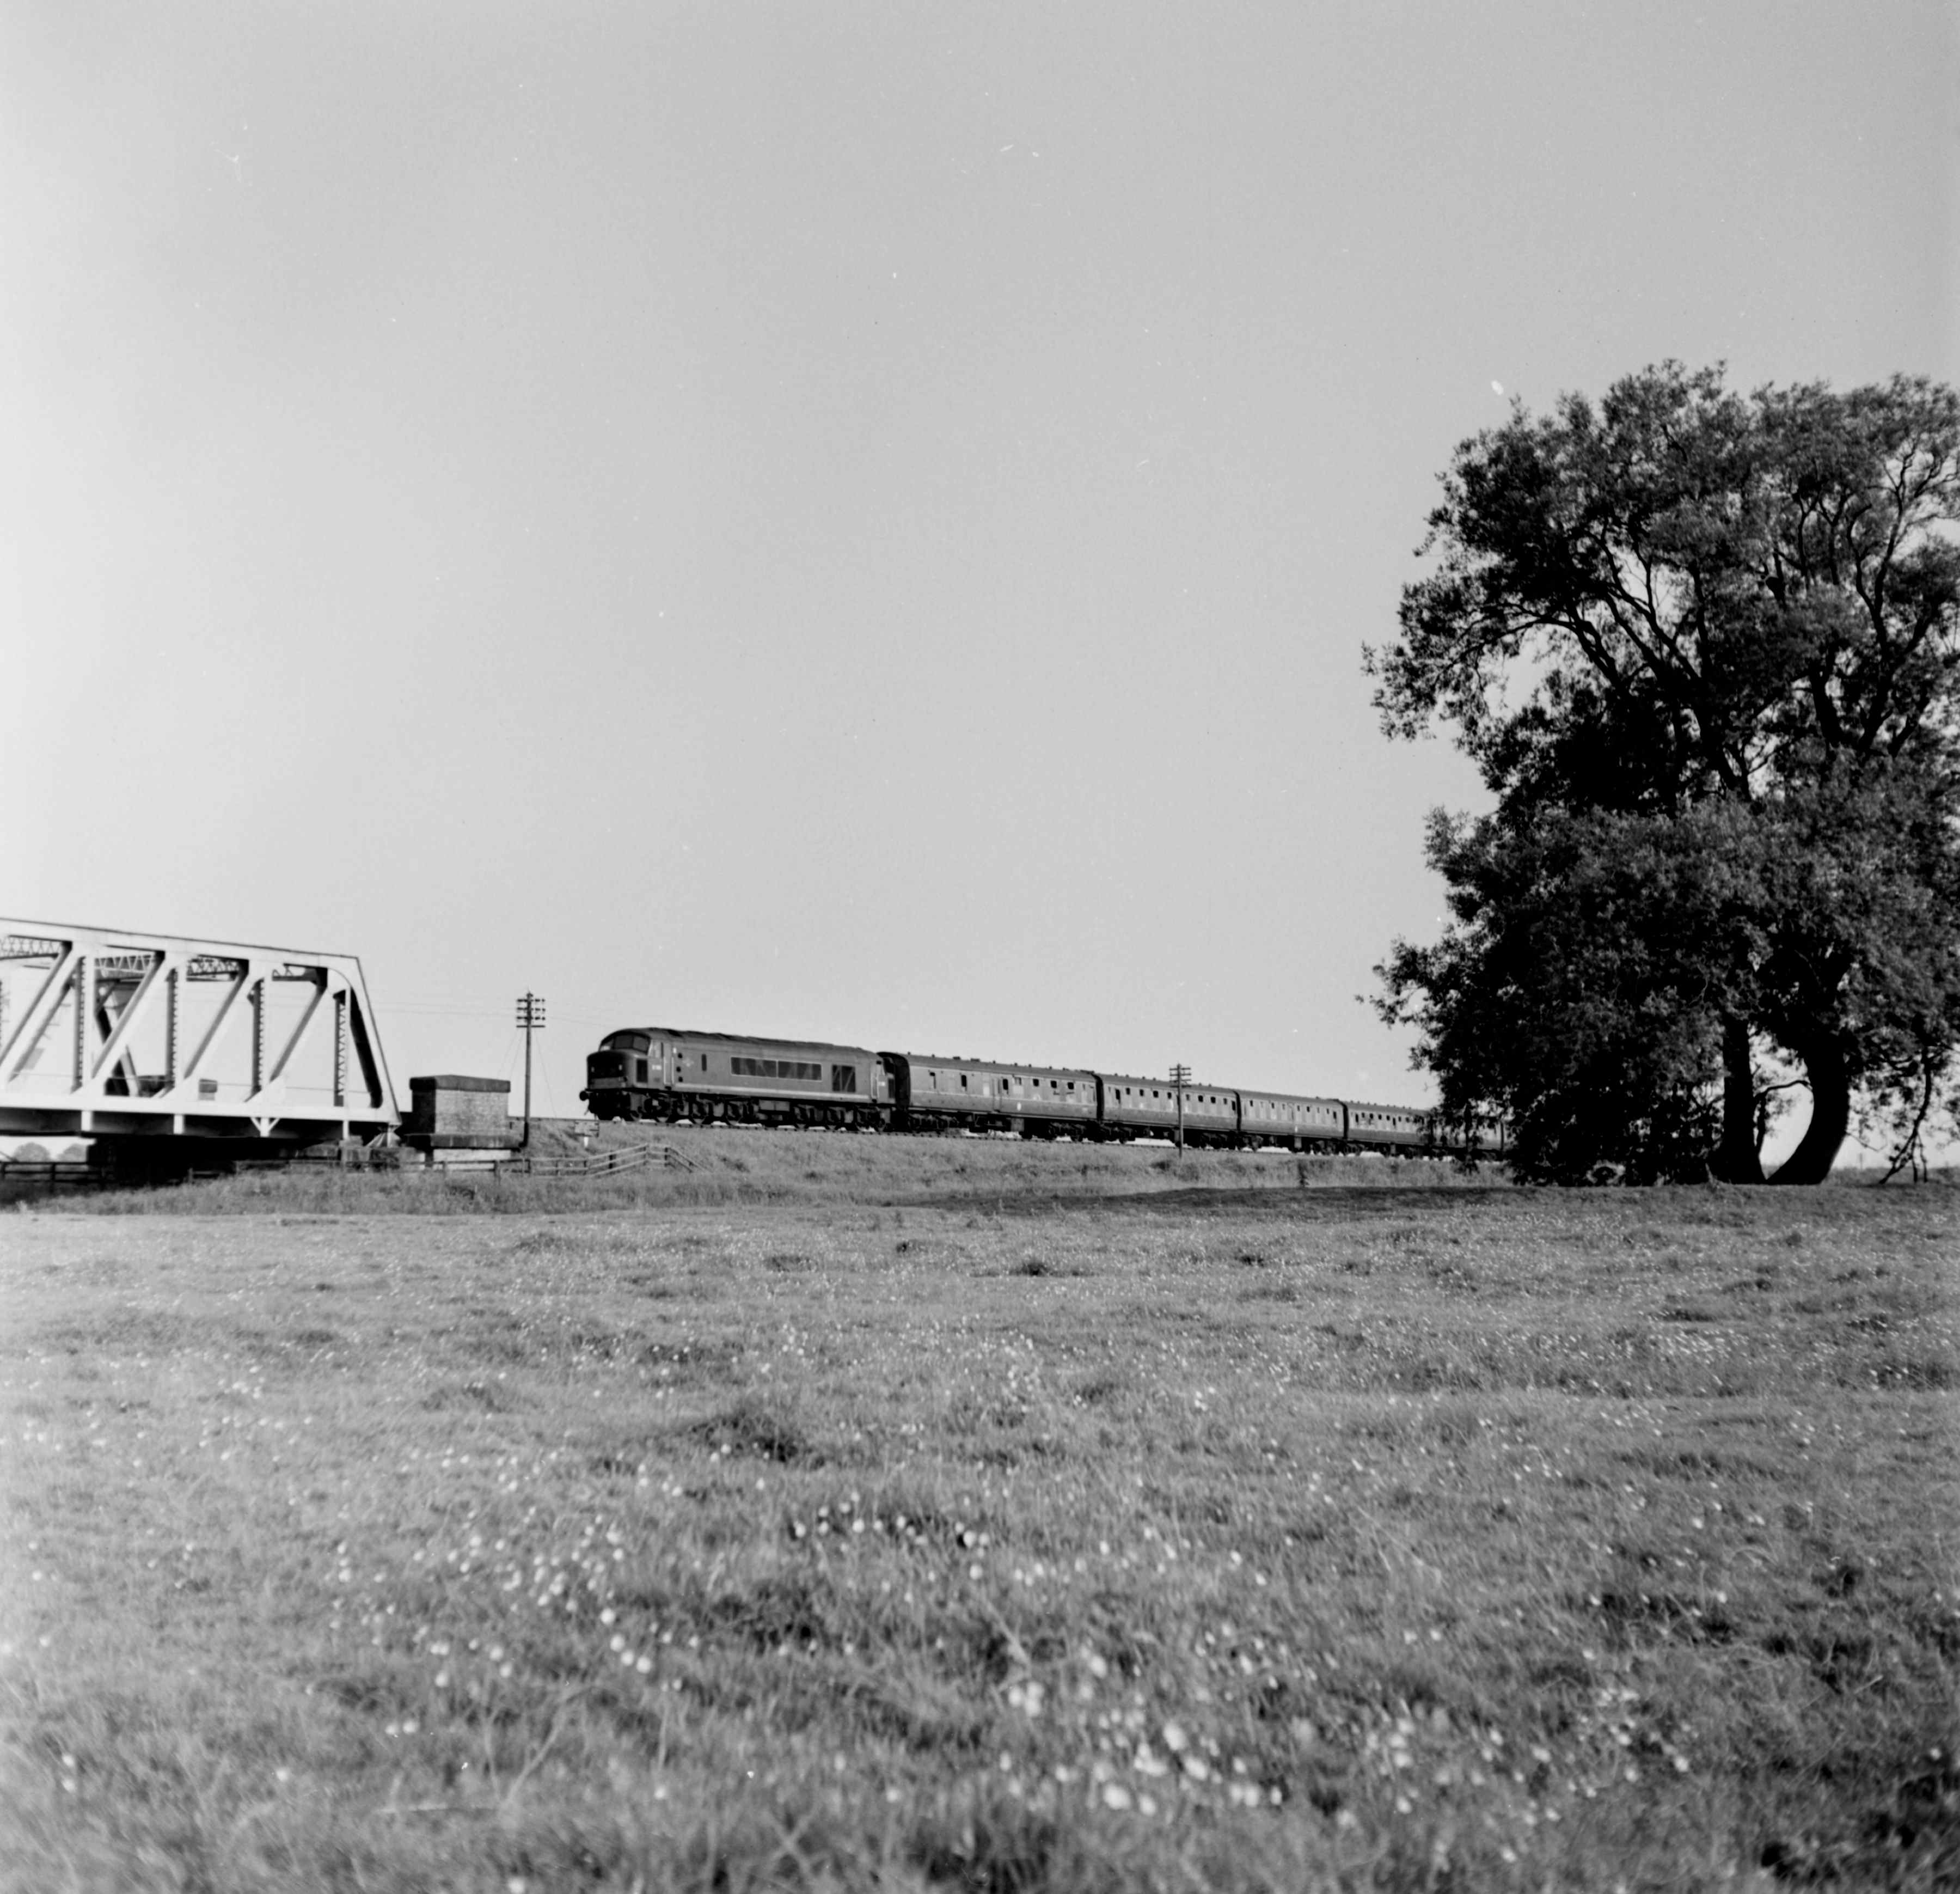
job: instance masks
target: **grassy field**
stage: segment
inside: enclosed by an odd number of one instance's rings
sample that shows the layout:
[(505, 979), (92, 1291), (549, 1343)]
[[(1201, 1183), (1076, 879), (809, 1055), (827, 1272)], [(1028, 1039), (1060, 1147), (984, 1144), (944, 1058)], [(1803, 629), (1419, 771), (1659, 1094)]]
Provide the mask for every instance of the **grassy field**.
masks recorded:
[[(0, 1424), (5, 1476), (0, 1886), (13, 1889), (820, 1889), (1929, 1887), (1960, 1883), (1954, 1271), (1960, 1200), (1950, 1189), (1536, 1194), (1500, 1189), (1305, 1188), (1291, 1162), (1111, 1154), (920, 1146), (915, 1174), (880, 1140), (727, 1140), (749, 1173), (660, 1173), (635, 1197), (406, 1179), (235, 1180), (148, 1198), (169, 1216), (11, 1211), (0, 1218)], [(876, 1204), (861, 1162), (927, 1202)], [(751, 1198), (685, 1202), (686, 1190), (746, 1178)]]

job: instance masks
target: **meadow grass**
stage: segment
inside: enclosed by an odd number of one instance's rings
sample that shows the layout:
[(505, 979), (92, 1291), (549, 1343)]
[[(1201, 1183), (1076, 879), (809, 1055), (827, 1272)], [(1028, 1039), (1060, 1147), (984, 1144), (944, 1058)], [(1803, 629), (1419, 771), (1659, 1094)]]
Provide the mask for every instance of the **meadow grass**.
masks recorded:
[(1022, 1192), (919, 1205), (607, 1204), (581, 1214), (11, 1214), (0, 1220), (0, 1415), (7, 1486), (1, 1886), (11, 1889), (1066, 1889), (1933, 1886), (1960, 1880), (1952, 1191), (1616, 1192), (1185, 1187), (1060, 1202), (1065, 1152)]

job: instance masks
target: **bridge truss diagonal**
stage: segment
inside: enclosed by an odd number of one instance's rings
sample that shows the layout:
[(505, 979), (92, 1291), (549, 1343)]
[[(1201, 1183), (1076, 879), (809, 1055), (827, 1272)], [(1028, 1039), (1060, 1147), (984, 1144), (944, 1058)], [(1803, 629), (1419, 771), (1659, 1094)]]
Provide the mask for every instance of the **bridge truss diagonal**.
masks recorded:
[(0, 1134), (246, 1139), (294, 1144), (376, 1138), (396, 1126), (399, 1116), (359, 960), (353, 956), (0, 917)]

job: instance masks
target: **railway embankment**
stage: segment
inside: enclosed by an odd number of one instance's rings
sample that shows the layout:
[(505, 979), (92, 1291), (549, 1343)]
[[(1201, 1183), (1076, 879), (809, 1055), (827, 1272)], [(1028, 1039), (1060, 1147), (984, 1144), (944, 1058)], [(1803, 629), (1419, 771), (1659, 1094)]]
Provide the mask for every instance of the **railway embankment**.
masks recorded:
[[(142, 1189), (100, 1191), (62, 1200), (62, 1207), (107, 1214), (557, 1212), (762, 1204), (896, 1205), (971, 1202), (1001, 1208), (1180, 1194), (1276, 1198), (1328, 1188), (1433, 1190), (1504, 1185), (1503, 1172), (1488, 1164), (1470, 1172), (1451, 1160), (1353, 1155), (1177, 1150), (1166, 1143), (1047, 1143), (995, 1137), (892, 1137), (844, 1132), (552, 1122), (534, 1123), (530, 1151), (540, 1172), (457, 1167), (366, 1171), (308, 1164)], [(581, 1175), (563, 1167), (567, 1161), (640, 1150), (654, 1159), (629, 1170)]]

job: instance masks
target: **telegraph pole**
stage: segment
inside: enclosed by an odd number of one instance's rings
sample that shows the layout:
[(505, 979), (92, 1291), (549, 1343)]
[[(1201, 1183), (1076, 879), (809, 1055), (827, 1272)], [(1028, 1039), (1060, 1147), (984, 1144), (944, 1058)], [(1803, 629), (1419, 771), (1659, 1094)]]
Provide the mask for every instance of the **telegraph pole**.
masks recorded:
[(1176, 1148), (1182, 1153), (1185, 1148), (1184, 1118), (1184, 1090), (1191, 1081), (1191, 1070), (1187, 1065), (1179, 1063), (1171, 1068), (1169, 1077), (1176, 1096)]
[(533, 1050), (532, 1043), (533, 1031), (542, 1029), (546, 1023), (546, 999), (528, 992), (517, 1000), (516, 1025), (524, 1033), (525, 1052), (523, 1111), (523, 1138), (520, 1148), (528, 1148), (530, 1128)]

